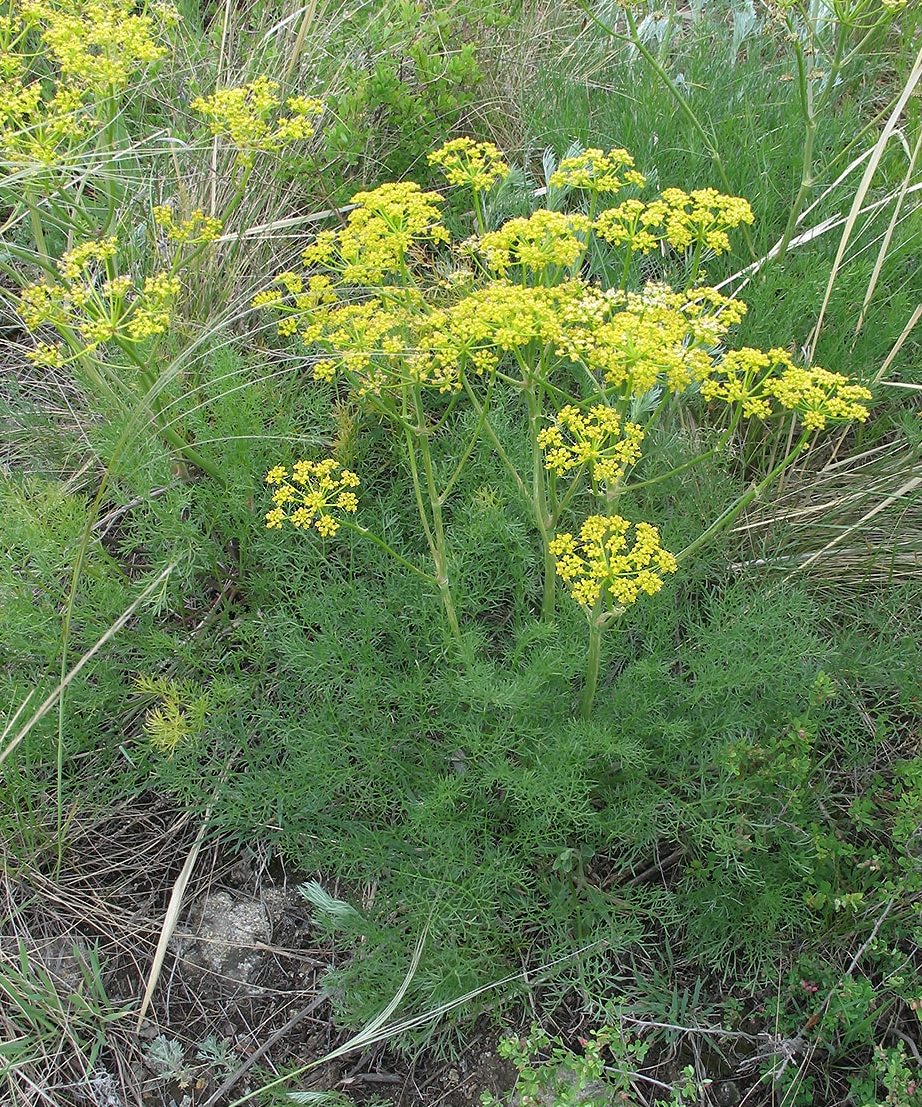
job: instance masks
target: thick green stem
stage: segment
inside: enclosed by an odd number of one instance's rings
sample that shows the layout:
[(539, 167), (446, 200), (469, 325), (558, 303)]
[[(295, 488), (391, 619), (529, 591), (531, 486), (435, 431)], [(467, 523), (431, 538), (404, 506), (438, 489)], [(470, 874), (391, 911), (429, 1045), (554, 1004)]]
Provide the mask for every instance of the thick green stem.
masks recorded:
[[(819, 117), (829, 104), (837, 86), (839, 73), (851, 56), (843, 57), (848, 31), (841, 21), (838, 26), (834, 51), (823, 89), (816, 103), (814, 100), (812, 74), (807, 71), (807, 63), (801, 43), (795, 38), (795, 57), (798, 74), (798, 85), (804, 122), (804, 132), (801, 179), (780, 245), (777, 260), (784, 258), (802, 214), (808, 195), (816, 182), (815, 161), (814, 155)], [(814, 39), (817, 33), (808, 20)]]
[(483, 420), (482, 424), (484, 432), (512, 478), (517, 489), (525, 502), (530, 504), (531, 500), (526, 486), (486, 415), (485, 410), (468, 382), (464, 378), (463, 385), (472, 405), (477, 413)]
[(700, 270), (700, 263), (703, 246), (703, 240), (700, 234), (696, 241), (689, 273), (688, 283), (686, 286), (686, 292), (696, 284)]
[(102, 163), (104, 167), (103, 181), (106, 200), (106, 217), (103, 225), (106, 232), (110, 231), (117, 212), (119, 196), (119, 184), (113, 173), (117, 162), (114, 155), (118, 106), (114, 90), (110, 87), (109, 94), (106, 99), (105, 120), (103, 135), (104, 145)]
[(625, 255), (622, 270), (620, 285), (621, 290), (627, 290), (627, 285), (633, 251), (629, 242), (625, 249)]
[(799, 41), (794, 48), (798, 71), (798, 81), (804, 118), (804, 138), (802, 156), (801, 177), (797, 193), (793, 202), (777, 256), (777, 260), (783, 260), (800, 217), (807, 197), (813, 185), (813, 177), (814, 169), (813, 154), (817, 129), (817, 120), (814, 110), (812, 88), (802, 48)]
[(485, 210), (480, 190), (475, 188), (473, 191), (473, 206), (478, 233), (482, 237), (486, 232), (486, 227)]
[[(415, 432), (406, 431), (411, 455), (411, 472), (413, 476), (417, 502), (429, 544), (435, 570), (435, 580), (451, 635), (462, 654), (466, 654), (456, 607), (451, 589), (448, 573), (448, 553), (440, 497), (437, 488), (420, 393), (418, 386), (413, 389), (413, 411), (416, 422)], [(424, 504), (415, 457), (415, 446), (419, 449), (428, 501), (428, 513)]]
[(747, 506), (765, 492), (768, 488), (803, 452), (808, 442), (809, 432), (805, 431), (796, 445), (785, 457), (763, 480), (754, 486), (721, 514), (704, 532), (677, 555), (677, 561), (681, 562), (727, 527), (732, 524)]
[(541, 429), (541, 405), (536, 383), (532, 381), (525, 386), (532, 443), (532, 491), (531, 496), (534, 516), (541, 538), (544, 551), (544, 576), (541, 615), (543, 620), (550, 620), (554, 616), (556, 597), (556, 566), (554, 557), (548, 552), (554, 516), (548, 505), (544, 455), (538, 440)]
[(580, 705), (580, 715), (585, 721), (590, 718), (599, 679), (602, 629), (597, 619), (593, 617), (589, 623), (589, 636), (584, 685)]

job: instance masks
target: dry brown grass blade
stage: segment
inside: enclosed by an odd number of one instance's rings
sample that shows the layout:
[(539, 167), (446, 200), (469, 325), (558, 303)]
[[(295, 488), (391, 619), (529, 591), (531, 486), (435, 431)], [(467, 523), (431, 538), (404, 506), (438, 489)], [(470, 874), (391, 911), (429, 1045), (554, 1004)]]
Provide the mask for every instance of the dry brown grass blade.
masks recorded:
[(888, 142), (909, 99), (922, 77), (922, 48), (920, 48), (903, 89), (883, 128), (862, 176), (852, 203), (832, 266), (816, 323), (807, 344), (811, 359), (815, 350), (835, 283), (850, 239), (866, 196)]
[(859, 333), (864, 323), (868, 307), (876, 289), (886, 256), (911, 182), (918, 156), (922, 147), (922, 131), (912, 152), (905, 176), (895, 203), (893, 211), (881, 244), (877, 259), (867, 287), (854, 333)]
[(890, 585), (902, 580), (916, 579), (922, 567), (922, 457), (917, 446), (904, 439), (883, 443), (837, 460), (830, 458), (822, 468), (803, 473), (784, 495), (758, 507), (750, 518), (736, 528), (749, 553), (732, 567), (739, 571), (756, 568), (789, 572), (810, 568), (815, 582), (866, 584), (874, 582)]
[(895, 503), (907, 496), (922, 486), (922, 476), (913, 476), (898, 489), (867, 512), (857, 521), (839, 533), (821, 548), (795, 568), (794, 572), (800, 572), (808, 568), (834, 548), (838, 546), (848, 537), (865, 526), (869, 521)]
[(897, 338), (887, 356), (873, 379), (874, 384), (880, 383), (900, 351), (904, 343), (922, 315), (922, 304), (916, 307), (907, 323)]
[(161, 974), (169, 943), (175, 930), (183, 903), (186, 890), (197, 860), (208, 825), (210, 812), (209, 808), (172, 889), (150, 970), (147, 978), (136, 1025), (141, 1028)]

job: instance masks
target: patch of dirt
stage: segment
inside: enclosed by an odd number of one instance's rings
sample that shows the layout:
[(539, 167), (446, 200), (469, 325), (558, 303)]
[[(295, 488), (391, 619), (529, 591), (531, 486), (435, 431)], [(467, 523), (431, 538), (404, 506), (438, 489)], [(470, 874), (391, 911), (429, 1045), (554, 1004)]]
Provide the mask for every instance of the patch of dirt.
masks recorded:
[[(52, 857), (4, 868), (0, 901), (0, 961), (16, 966), (22, 948), (32, 966), (50, 981), (64, 1019), (81, 1010), (87, 991), (87, 966), (99, 965), (100, 1018), (106, 1042), (97, 1053), (71, 1047), (66, 1036), (44, 1073), (31, 1069), (28, 1079), (42, 1083), (42, 1102), (58, 1107), (223, 1107), (269, 1083), (277, 1074), (311, 1066), (350, 1037), (335, 1025), (322, 982), (341, 956), (327, 936), (313, 925), (310, 905), (296, 888), (307, 876), (289, 872), (261, 850), (234, 852), (219, 842), (204, 845), (198, 856), (146, 1015), (138, 1027), (137, 1011), (146, 987), (176, 882), (199, 829), (194, 819), (150, 795), (98, 819), (72, 817), (65, 863), (57, 873)], [(339, 1091), (354, 1101), (430, 1107), (471, 1107), (485, 1090), (501, 1096), (514, 1084), (514, 1070), (495, 1054), (497, 1031), (493, 1026), (474, 1031), (462, 1058), (449, 1064), (424, 1053), (412, 1060), (381, 1045), (315, 1067), (285, 1084), (286, 1091)], [(25, 1081), (14, 1103), (37, 1103), (34, 1090)]]

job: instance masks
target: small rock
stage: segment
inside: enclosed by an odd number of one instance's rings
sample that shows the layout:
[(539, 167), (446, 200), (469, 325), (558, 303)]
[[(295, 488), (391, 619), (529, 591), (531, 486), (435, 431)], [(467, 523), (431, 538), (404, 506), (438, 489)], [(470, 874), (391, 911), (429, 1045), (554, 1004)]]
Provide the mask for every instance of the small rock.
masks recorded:
[(265, 953), (254, 947), (258, 944), (268, 942), (271, 934), (271, 922), (266, 905), (262, 900), (248, 899), (236, 900), (227, 892), (220, 891), (210, 894), (204, 902), (196, 929), (196, 937), (185, 940), (180, 952), (188, 961), (245, 987), (253, 986), (265, 962)]

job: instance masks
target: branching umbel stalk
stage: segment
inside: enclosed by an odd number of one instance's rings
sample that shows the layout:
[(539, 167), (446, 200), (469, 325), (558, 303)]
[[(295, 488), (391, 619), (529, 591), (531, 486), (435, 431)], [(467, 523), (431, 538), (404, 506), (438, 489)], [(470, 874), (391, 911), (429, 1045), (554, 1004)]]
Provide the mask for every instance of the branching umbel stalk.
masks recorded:
[(596, 694), (600, 669), (600, 660), (603, 625), (598, 616), (592, 615), (589, 620), (589, 637), (583, 690), (581, 695), (580, 706), (580, 714), (583, 719), (590, 718)]
[(541, 429), (541, 406), (538, 382), (533, 379), (525, 387), (532, 447), (532, 477), (531, 496), (533, 512), (541, 540), (544, 554), (543, 581), (541, 615), (544, 620), (553, 620), (555, 608), (556, 584), (556, 564), (549, 548), (554, 520), (548, 504), (548, 492), (543, 452), (540, 446), (538, 437)]
[[(450, 634), (463, 657), (467, 655), (449, 576), (449, 554), (442, 512), (442, 500), (437, 487), (429, 442), (429, 434), (419, 386), (415, 384), (406, 388), (403, 399), (404, 409), (403, 421), (408, 460), (419, 515), (434, 566), (434, 578)], [(422, 468), (422, 475), (417, 460), (417, 451)]]
[[(711, 541), (728, 528), (751, 503), (764, 494), (805, 451), (809, 442), (810, 431), (804, 431), (797, 442), (786, 455), (762, 480), (755, 484), (729, 507), (699, 536), (677, 555), (676, 560), (680, 562)], [(601, 664), (601, 651), (604, 629), (624, 614), (624, 607), (606, 609), (601, 600), (587, 614), (589, 630), (584, 680), (580, 701), (580, 714), (583, 719), (590, 718), (595, 701), (598, 686)]]
[[(652, 521), (637, 520), (629, 492), (675, 476), (723, 450), (742, 418), (762, 420), (799, 413), (806, 427), (866, 418), (869, 391), (840, 374), (797, 366), (784, 350), (713, 352), (743, 310), (713, 288), (695, 289), (705, 249), (723, 253), (731, 248), (726, 232), (753, 221), (747, 200), (712, 190), (666, 189), (654, 204), (607, 209), (594, 224), (581, 210), (565, 213), (545, 209), (508, 221), (485, 237), (484, 194), (510, 171), (494, 145), (457, 138), (430, 156), (453, 184), (473, 189), (480, 242), (455, 241), (440, 215), (441, 196), (406, 181), (359, 193), (342, 230), (327, 233), (305, 252), (306, 277), (288, 271), (277, 278), (282, 290), (259, 295), (285, 318), (284, 334), (298, 333), (329, 356), (315, 370), (320, 380), (342, 379), (358, 398), (393, 426), (407, 468), (433, 572), (420, 570), (379, 540), (371, 540), (438, 590), (446, 630), (463, 663), (469, 661), (473, 635), (462, 635), (458, 591), (443, 509), (458, 488), (479, 440), (489, 443), (531, 516), (542, 572), (540, 618), (547, 626), (556, 618), (557, 575), (588, 618), (588, 638), (580, 712), (590, 717), (600, 681), (604, 630), (638, 600), (655, 595), (679, 565)], [(658, 416), (680, 405), (684, 394), (715, 406), (727, 423), (716, 447), (631, 483), (631, 475)], [(594, 215), (597, 197), (647, 183), (628, 151), (589, 149), (562, 160), (548, 183), (584, 193), (579, 202)], [(659, 240), (688, 253), (688, 280), (681, 290), (648, 289), (625, 295), (635, 237), (643, 251)], [(339, 523), (331, 516), (316, 517), (318, 499), (350, 514), (358, 508), (357, 496), (347, 492), (337, 505), (335, 481), (286, 516), (282, 507), (303, 493), (284, 487), (266, 521), (273, 528), (287, 518), (296, 526), (334, 535)], [(807, 432), (781, 463), (709, 526), (681, 555), (687, 556), (725, 528), (801, 454)], [(613, 249), (614, 273), (624, 249), (621, 286), (603, 290), (579, 268), (589, 248)], [(431, 257), (444, 244), (464, 279), (447, 282)], [(510, 435), (495, 406), (499, 393), (515, 399), (516, 431)], [(641, 52), (659, 72), (662, 64), (646, 50), (629, 11), (628, 24)], [(468, 404), (474, 428), (451, 422), (457, 405)], [(334, 458), (295, 464), (301, 474), (314, 469), (338, 465)], [(433, 456), (435, 440), (447, 443), (444, 474)]]

